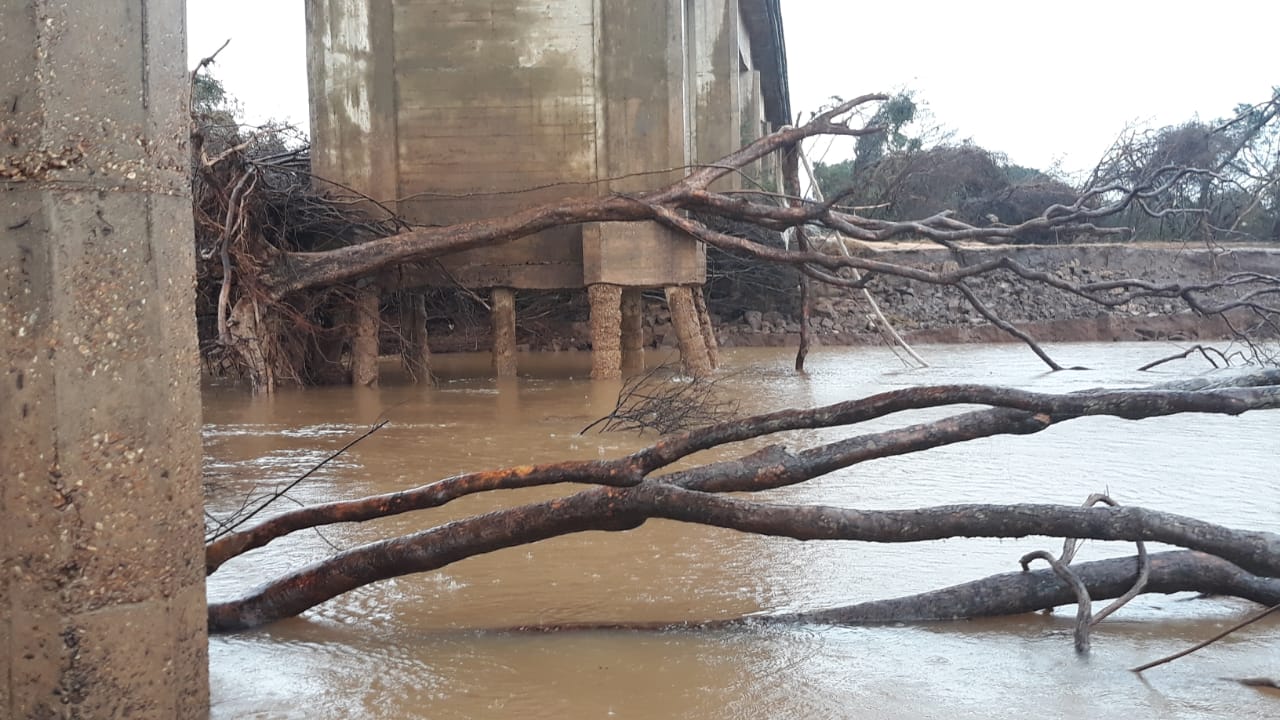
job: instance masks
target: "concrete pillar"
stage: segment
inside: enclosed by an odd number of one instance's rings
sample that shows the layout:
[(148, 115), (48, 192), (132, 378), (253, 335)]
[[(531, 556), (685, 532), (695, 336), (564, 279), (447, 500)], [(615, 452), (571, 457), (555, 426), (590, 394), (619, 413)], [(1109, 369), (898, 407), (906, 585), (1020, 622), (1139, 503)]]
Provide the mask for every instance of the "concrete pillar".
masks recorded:
[[(305, 0), (307, 57), (310, 104), (311, 165), (316, 177), (334, 179), (396, 210), (399, 185), (396, 71), (393, 3), (376, 0)], [(382, 210), (370, 203), (366, 208), (373, 216), (381, 216)], [(331, 190), (322, 180), (316, 180), (320, 190)]]
[(379, 330), (380, 322), (380, 294), (378, 286), (370, 284), (358, 289), (354, 298), (352, 322), (355, 328), (351, 346), (352, 362), (352, 384), (356, 386), (375, 387), (378, 383)]
[(709, 364), (712, 369), (719, 368), (718, 343), (716, 339), (715, 332), (707, 307), (703, 287), (691, 288), (691, 293), (697, 313), (701, 332), (708, 357)]
[(671, 286), (666, 288), (666, 297), (671, 316), (672, 325), (676, 332), (685, 372), (694, 377), (709, 375), (712, 369), (700, 326), (696, 307), (691, 290), (688, 286)]
[(492, 288), (491, 293), (491, 314), (493, 334), (492, 360), (496, 375), (500, 378), (517, 376), (517, 368), (515, 352), (516, 344), (515, 290), (508, 288)]
[(622, 337), (622, 306), (623, 290), (619, 285), (598, 283), (588, 286), (592, 350), (592, 365), (591, 378), (596, 379), (616, 379), (621, 377), (622, 363), (621, 341)]
[(142, 14), (134, 0), (0, 0), (0, 69), (4, 138), (0, 150), (0, 459), (0, 718), (205, 718), (209, 709), (200, 473), (200, 404), (193, 296), (194, 264), (189, 186), (185, 8), (182, 0), (151, 0)]
[[(742, 144), (740, 94), (740, 45), (739, 4), (737, 0), (686, 0), (692, 7), (692, 28), (687, 29), (689, 71), (691, 76), (690, 88), (696, 90), (691, 96), (693, 125), (693, 160), (705, 163), (714, 161), (739, 149)], [(731, 174), (716, 185), (726, 188), (736, 188), (742, 184), (737, 174)]]
[(426, 324), (426, 311), (425, 296), (421, 293), (404, 293), (400, 309), (400, 330), (402, 337), (402, 364), (414, 382), (431, 382), (433, 378), (431, 371), (431, 361)]
[(643, 297), (641, 288), (625, 288), (622, 293), (621, 306), (621, 347), (624, 358), (641, 354), (644, 346), (643, 309)]

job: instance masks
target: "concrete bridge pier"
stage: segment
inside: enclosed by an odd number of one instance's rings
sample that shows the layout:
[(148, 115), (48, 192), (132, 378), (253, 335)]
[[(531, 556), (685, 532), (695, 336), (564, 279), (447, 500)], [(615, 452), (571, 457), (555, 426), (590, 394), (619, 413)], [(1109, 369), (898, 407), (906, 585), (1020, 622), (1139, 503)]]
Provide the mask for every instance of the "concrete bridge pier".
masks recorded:
[(713, 367), (704, 336), (692, 289), (688, 286), (668, 286), (665, 291), (673, 327), (676, 333), (685, 372), (691, 376), (698, 377), (709, 375)]
[(720, 364), (719, 360), (718, 343), (713, 325), (708, 311), (703, 287), (699, 286), (691, 290), (705, 347), (707, 352), (709, 365), (713, 369), (718, 368)]
[(491, 313), (493, 344), (492, 361), (496, 375), (500, 378), (508, 378), (517, 376), (516, 349), (516, 328), (515, 293), (512, 288), (496, 287), (491, 289)]
[(624, 288), (622, 292), (621, 305), (621, 350), (624, 367), (634, 369), (641, 369), (643, 365), (644, 339), (643, 318), (643, 303), (642, 290), (638, 288)]
[(588, 286), (592, 351), (592, 379), (615, 379), (621, 377), (622, 363), (622, 314), (623, 291), (622, 286), (606, 283), (596, 283)]
[(352, 321), (355, 327), (351, 348), (352, 358), (352, 384), (356, 386), (377, 387), (379, 379), (378, 360), (379, 355), (380, 291), (377, 285), (369, 284), (357, 289), (353, 304), (353, 314)]
[(192, 217), (189, 178), (185, 5), (181, 0), (150, 0), (141, 13), (135, 0), (0, 0), (0, 67), (3, 71), (3, 141), (0, 145), (0, 487), (0, 718), (115, 718), (196, 720), (208, 716), (208, 668), (202, 526), (199, 366), (194, 318)]
[(402, 337), (402, 365), (414, 383), (432, 382), (431, 359), (426, 322), (427, 316), (425, 295), (420, 292), (406, 292), (402, 296), (400, 307), (400, 330)]

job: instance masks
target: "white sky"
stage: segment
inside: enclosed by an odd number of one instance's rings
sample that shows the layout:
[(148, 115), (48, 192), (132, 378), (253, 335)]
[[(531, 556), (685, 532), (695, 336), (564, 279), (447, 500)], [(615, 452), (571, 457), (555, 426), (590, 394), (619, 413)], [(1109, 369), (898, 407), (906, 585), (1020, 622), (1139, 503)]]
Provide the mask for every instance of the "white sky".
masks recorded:
[[(988, 149), (1006, 153), (1014, 163), (1046, 169), (1057, 163), (1068, 173), (1088, 169), (1128, 123), (1167, 125), (1199, 115), (1206, 119), (1229, 115), (1236, 103), (1262, 101), (1280, 81), (1280, 3), (1276, 0), (1216, 0), (1211, 3), (1141, 0), (1005, 0), (935, 1), (783, 0), (793, 111), (812, 111), (837, 95), (847, 98), (867, 92), (913, 89), (928, 106), (938, 123)], [(303, 0), (188, 0), (191, 65), (230, 38), (213, 71), (241, 102), (250, 120), (278, 117), (305, 127), (307, 120)]]

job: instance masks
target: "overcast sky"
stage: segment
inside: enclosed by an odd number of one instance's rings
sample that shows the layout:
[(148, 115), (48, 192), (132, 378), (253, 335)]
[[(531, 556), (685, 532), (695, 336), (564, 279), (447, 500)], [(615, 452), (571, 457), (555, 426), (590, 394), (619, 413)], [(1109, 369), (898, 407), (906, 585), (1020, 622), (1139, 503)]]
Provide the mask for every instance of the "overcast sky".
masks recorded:
[[(1280, 81), (1280, 0), (1220, 0), (1198, 4), (1133, 0), (1072, 0), (1066, 3), (1025, 0), (918, 1), (782, 0), (794, 111), (814, 110), (835, 95), (848, 98), (867, 92), (912, 89), (928, 106), (938, 123), (989, 149), (1003, 152), (1019, 164), (1046, 169), (1057, 163), (1068, 172), (1089, 168), (1128, 123), (1167, 125), (1199, 115), (1207, 120), (1230, 114), (1236, 103), (1262, 101)], [(305, 126), (307, 117), (303, 0), (188, 0), (191, 65), (230, 38), (213, 71), (241, 101), (251, 121), (274, 116)]]

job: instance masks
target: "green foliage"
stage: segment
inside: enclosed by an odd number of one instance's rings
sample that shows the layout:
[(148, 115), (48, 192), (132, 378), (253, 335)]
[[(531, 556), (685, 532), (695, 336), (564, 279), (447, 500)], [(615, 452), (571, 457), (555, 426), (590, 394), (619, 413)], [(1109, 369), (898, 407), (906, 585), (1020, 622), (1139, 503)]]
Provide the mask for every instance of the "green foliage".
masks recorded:
[(196, 75), (192, 88), (191, 104), (194, 112), (203, 114), (212, 112), (223, 107), (228, 102), (228, 96), (222, 83), (210, 74), (202, 72)]
[(1057, 181), (1052, 176), (1040, 170), (1026, 167), (1015, 164), (1006, 164), (1003, 168), (1004, 173), (1007, 180), (1010, 185), (1020, 185), (1038, 183), (1053, 182)]
[(914, 152), (920, 149), (920, 140), (903, 134), (903, 128), (915, 119), (917, 107), (911, 93), (902, 93), (892, 97), (881, 105), (868, 124), (873, 127), (884, 127), (884, 132), (859, 137), (856, 143), (852, 171), (857, 174), (882, 160), (886, 153)]
[(243, 122), (243, 109), (239, 101), (227, 91), (221, 81), (207, 71), (201, 71), (195, 76), (191, 90), (191, 112), (197, 141), (195, 150), (212, 157), (226, 150), (247, 143), (245, 155), (251, 158), (259, 158), (293, 151), (305, 145), (305, 139), (293, 126), (277, 121), (269, 121), (258, 127), (246, 126)]

